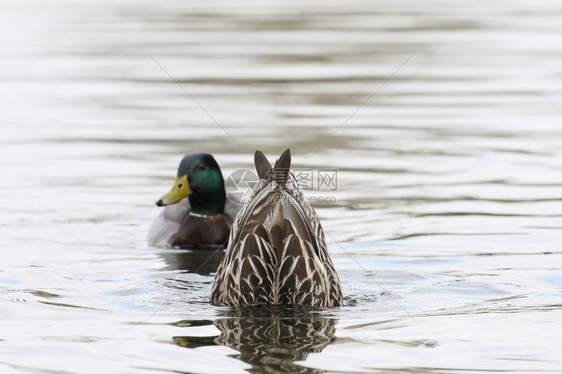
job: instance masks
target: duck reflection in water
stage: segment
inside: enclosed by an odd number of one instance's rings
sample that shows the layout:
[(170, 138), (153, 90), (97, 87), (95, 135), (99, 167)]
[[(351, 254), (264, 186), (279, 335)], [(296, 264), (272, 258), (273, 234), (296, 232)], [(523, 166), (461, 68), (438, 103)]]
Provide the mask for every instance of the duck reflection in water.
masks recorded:
[(216, 271), (224, 255), (223, 247), (214, 249), (210, 248), (207, 250), (178, 250), (176, 249), (162, 252), (158, 254), (164, 259), (167, 266), (162, 270), (184, 270), (190, 273), (193, 273), (201, 275), (208, 275)]
[[(253, 373), (321, 373), (323, 370), (304, 367), (294, 362), (306, 360), (308, 354), (321, 352), (326, 346), (335, 341), (335, 327), (337, 323), (336, 319), (320, 316), (317, 311), (299, 307), (266, 306), (230, 309), (224, 312), (223, 317), (212, 322), (220, 331), (220, 335), (212, 337), (193, 337), (185, 336), (173, 338), (175, 343), (181, 346), (189, 348), (211, 345), (222, 345), (236, 350), (240, 353), (231, 356), (252, 366), (247, 371)], [(193, 325), (185, 320), (183, 324)], [(193, 321), (199, 325), (203, 321)], [(211, 324), (211, 320), (206, 323)]]

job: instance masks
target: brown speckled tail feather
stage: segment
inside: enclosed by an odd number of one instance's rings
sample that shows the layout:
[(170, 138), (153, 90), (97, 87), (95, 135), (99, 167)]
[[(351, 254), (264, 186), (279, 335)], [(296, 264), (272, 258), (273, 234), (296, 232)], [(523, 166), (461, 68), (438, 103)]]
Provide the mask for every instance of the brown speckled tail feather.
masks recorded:
[(234, 223), (226, 253), (216, 275), (211, 298), (212, 303), (217, 305), (238, 306), (265, 304), (283, 304), (326, 307), (342, 305), (343, 301), (340, 282), (327, 250), (324, 234), (319, 220), (315, 212), (305, 200), (296, 180), (289, 172), (291, 160), (290, 150), (286, 150), (273, 167), (261, 151), (256, 151), (255, 158), (256, 169), (260, 178), (260, 185), (254, 193), (252, 200), (241, 210)]

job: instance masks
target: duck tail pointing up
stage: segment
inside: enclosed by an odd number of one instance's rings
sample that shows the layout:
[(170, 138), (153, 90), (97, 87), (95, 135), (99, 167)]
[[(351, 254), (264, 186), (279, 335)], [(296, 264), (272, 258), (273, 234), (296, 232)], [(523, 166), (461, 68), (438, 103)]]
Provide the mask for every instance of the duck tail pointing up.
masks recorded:
[(290, 149), (286, 149), (272, 167), (270, 163), (262, 152), (258, 150), (256, 150), (254, 159), (256, 168), (259, 178), (268, 181), (275, 181), (281, 184), (285, 184), (288, 180), (290, 172), (291, 160), (291, 156)]

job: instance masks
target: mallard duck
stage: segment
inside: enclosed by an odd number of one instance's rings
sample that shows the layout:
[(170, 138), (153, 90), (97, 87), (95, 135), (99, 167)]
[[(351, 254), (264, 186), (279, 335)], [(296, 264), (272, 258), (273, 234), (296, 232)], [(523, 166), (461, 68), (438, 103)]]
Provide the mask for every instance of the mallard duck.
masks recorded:
[(219, 165), (212, 155), (203, 153), (193, 153), (184, 156), (179, 165), (177, 175), (171, 190), (156, 202), (156, 206), (166, 206), (164, 210), (151, 226), (148, 236), (149, 245), (188, 248), (209, 248), (224, 247), (227, 242), (232, 222), (241, 205), (226, 197), (224, 181)]
[(340, 281), (328, 253), (324, 233), (318, 217), (306, 200), (294, 176), (290, 173), (291, 155), (288, 148), (272, 166), (262, 152), (256, 150), (254, 159), (257, 172), (260, 179), (252, 198), (240, 211), (234, 222), (227, 247), (226, 253), (217, 271), (212, 289), (211, 301), (213, 305), (240, 306), (267, 304), (279, 304), (326, 307), (341, 306), (343, 301)]

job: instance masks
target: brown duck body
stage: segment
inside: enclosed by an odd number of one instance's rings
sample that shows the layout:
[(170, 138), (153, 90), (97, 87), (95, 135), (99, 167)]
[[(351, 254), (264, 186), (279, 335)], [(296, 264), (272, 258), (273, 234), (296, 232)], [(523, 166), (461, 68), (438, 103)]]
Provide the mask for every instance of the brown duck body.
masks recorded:
[(169, 244), (173, 247), (186, 248), (192, 248), (196, 247), (201, 248), (207, 246), (217, 246), (224, 247), (227, 243), (230, 231), (230, 225), (224, 215), (207, 216), (195, 215), (191, 213), (186, 215), (181, 222), (179, 231), (174, 234), (169, 240)]
[[(210, 243), (212, 249), (216, 246), (225, 247), (227, 243), (230, 230), (232, 223), (242, 204), (235, 202), (235, 197), (231, 197), (227, 199), (223, 215), (202, 217), (191, 213), (191, 207), (188, 199), (184, 199), (176, 204), (166, 206), (159, 216), (153, 222), (149, 230), (147, 238), (150, 245), (161, 247), (176, 247), (190, 249), (196, 249), (197, 248), (206, 249)], [(226, 234), (224, 227), (225, 223), (228, 228)], [(190, 227), (193, 223), (194, 227)]]
[(214, 305), (240, 306), (264, 304), (281, 304), (325, 307), (343, 305), (340, 281), (328, 253), (322, 226), (315, 212), (305, 200), (297, 182), (290, 172), (290, 153), (288, 149), (282, 155), (273, 168), (261, 152), (256, 151), (255, 161), (261, 185), (254, 193), (252, 200), (240, 211), (234, 223), (225, 255), (217, 272), (213, 286), (211, 300)]

